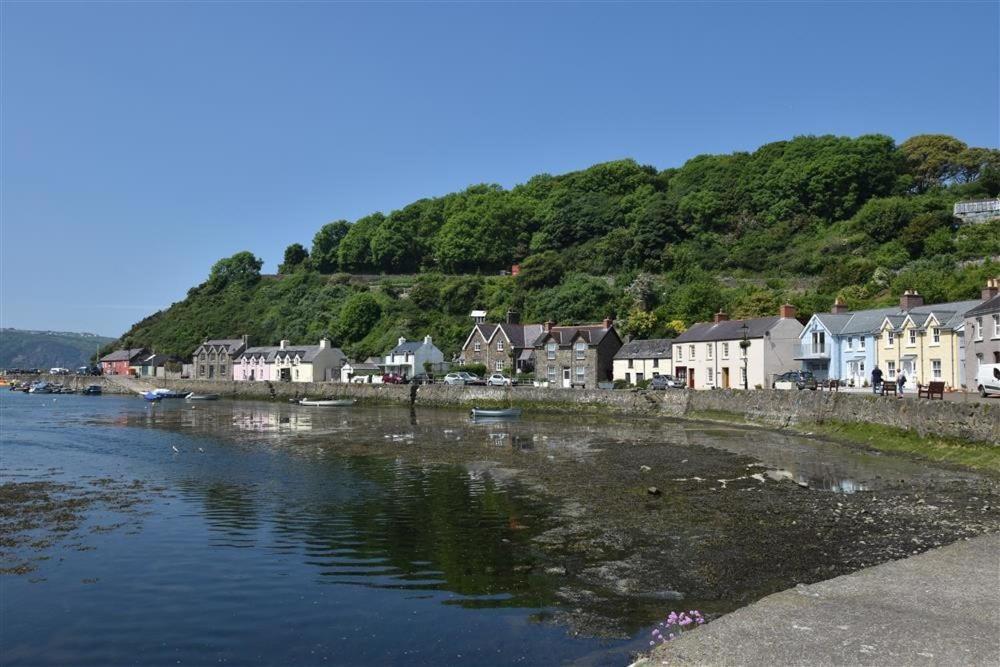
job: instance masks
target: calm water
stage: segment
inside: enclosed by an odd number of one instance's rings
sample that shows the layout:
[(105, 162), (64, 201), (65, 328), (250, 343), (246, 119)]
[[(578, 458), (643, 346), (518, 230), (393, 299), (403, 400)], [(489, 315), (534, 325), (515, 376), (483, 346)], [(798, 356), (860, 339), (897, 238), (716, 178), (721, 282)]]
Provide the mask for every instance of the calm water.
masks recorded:
[[(656, 425), (630, 425), (562, 418), (528, 419), (512, 424), (471, 424), (463, 413), (382, 408), (321, 409), (282, 404), (222, 401), (194, 406), (178, 400), (153, 406), (131, 397), (39, 396), (1, 391), (0, 471), (4, 482), (43, 480), (86, 486), (102, 479), (117, 485), (141, 484), (143, 504), (125, 510), (98, 503), (87, 509), (84, 523), (44, 548), (20, 544), (5, 556), (34, 562), (32, 573), (2, 576), (0, 640), (3, 664), (452, 664), (626, 664), (630, 653), (643, 648), (647, 627), (663, 604), (623, 607), (625, 633), (611, 639), (580, 631), (559, 620), (569, 604), (564, 579), (541, 563), (536, 539), (570, 521), (538, 484), (522, 481), (511, 460), (558, 468), (565, 462), (585, 463), (596, 452), (631, 438), (651, 438)], [(808, 446), (782, 437), (762, 444), (760, 435), (733, 429), (673, 429), (673, 444), (694, 456), (704, 444), (726, 448), (735, 461), (750, 452), (774, 474), (807, 481), (830, 492), (851, 493), (876, 483), (889, 465), (892, 476), (925, 474), (915, 465)]]

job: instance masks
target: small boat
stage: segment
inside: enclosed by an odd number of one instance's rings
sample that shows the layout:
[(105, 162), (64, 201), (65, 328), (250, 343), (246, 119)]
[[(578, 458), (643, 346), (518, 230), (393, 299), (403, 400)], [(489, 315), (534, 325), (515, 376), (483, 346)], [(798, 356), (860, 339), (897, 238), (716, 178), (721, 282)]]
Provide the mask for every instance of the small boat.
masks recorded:
[(81, 391), (81, 394), (88, 395), (102, 395), (102, 389), (101, 385), (89, 385)]
[(298, 401), (299, 405), (308, 406), (344, 407), (350, 406), (355, 403), (355, 399), (326, 399), (312, 400), (304, 398)]
[(219, 399), (219, 394), (197, 394), (193, 392), (185, 396), (186, 400), (197, 401), (210, 401)]
[(184, 398), (189, 394), (186, 392), (175, 391), (163, 388), (153, 389), (152, 392), (158, 395), (162, 398), (166, 398), (170, 399), (175, 398)]
[(52, 389), (48, 382), (38, 382), (30, 386), (29, 393), (36, 394), (52, 394)]
[(471, 413), (472, 418), (515, 418), (521, 416), (522, 412), (522, 408), (492, 409), (472, 408)]
[(147, 401), (152, 402), (157, 402), (162, 400), (162, 396), (152, 391), (148, 391), (141, 394), (143, 398)]

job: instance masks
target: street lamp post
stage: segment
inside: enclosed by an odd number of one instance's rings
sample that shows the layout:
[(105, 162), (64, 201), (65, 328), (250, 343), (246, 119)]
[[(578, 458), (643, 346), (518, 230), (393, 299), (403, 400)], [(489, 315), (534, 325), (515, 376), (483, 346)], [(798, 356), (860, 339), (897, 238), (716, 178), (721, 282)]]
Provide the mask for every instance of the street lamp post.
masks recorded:
[(743, 361), (743, 389), (748, 391), (748, 349), (750, 346), (750, 342), (748, 338), (749, 329), (745, 321), (743, 322), (740, 328), (742, 335), (742, 340), (740, 343), (740, 347), (742, 351)]

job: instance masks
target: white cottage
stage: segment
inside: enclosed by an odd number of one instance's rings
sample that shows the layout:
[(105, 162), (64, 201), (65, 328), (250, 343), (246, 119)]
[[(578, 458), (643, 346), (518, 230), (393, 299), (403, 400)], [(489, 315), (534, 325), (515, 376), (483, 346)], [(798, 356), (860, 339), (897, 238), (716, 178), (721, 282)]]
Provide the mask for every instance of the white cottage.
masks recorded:
[(435, 370), (441, 369), (444, 362), (443, 353), (433, 343), (430, 335), (424, 337), (423, 341), (407, 341), (404, 337), (399, 337), (397, 346), (386, 354), (383, 366), (386, 373), (395, 373), (406, 378), (411, 378), (416, 374), (425, 372), (425, 364), (430, 363)]
[(339, 348), (332, 347), (329, 340), (324, 338), (316, 346), (302, 345), (292, 345), (288, 340), (282, 340), (274, 353), (270, 377), (276, 381), (310, 382), (337, 381), (340, 376), (340, 370), (347, 358)]

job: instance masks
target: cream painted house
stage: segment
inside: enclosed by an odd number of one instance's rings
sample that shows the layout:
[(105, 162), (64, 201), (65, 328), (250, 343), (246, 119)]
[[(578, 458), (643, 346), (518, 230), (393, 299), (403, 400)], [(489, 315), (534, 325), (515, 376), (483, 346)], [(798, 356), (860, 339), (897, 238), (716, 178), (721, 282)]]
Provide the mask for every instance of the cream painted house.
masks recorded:
[(918, 292), (908, 290), (901, 298), (900, 313), (885, 316), (876, 333), (876, 363), (882, 371), (885, 380), (895, 381), (901, 373), (906, 375), (906, 388), (915, 391), (917, 384), (926, 384), (933, 381), (944, 381), (946, 388), (959, 388), (962, 383), (964, 356), (963, 334), (965, 313), (979, 304), (979, 300), (926, 305)]
[(796, 308), (786, 303), (780, 307), (779, 316), (730, 321), (725, 313), (716, 314), (714, 322), (696, 324), (673, 340), (672, 362), (675, 377), (684, 380), (689, 388), (697, 389), (732, 388), (770, 388), (775, 375), (800, 368), (796, 357), (803, 325), (795, 318)]
[(630, 385), (634, 385), (659, 375), (673, 375), (672, 354), (672, 345), (673, 339), (650, 339), (648, 340), (634, 340), (623, 344), (613, 359), (613, 380), (626, 382)]
[(347, 358), (339, 348), (332, 347), (329, 340), (324, 338), (320, 340), (319, 345), (293, 345), (284, 339), (274, 351), (270, 376), (273, 381), (310, 382), (338, 381), (340, 377), (340, 370)]

